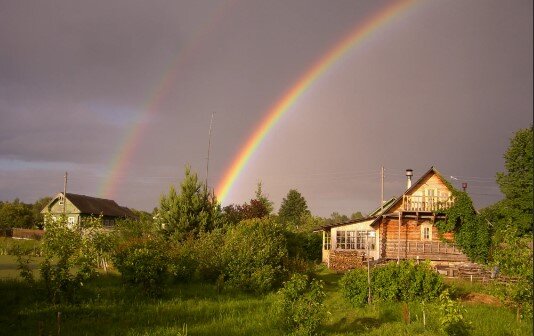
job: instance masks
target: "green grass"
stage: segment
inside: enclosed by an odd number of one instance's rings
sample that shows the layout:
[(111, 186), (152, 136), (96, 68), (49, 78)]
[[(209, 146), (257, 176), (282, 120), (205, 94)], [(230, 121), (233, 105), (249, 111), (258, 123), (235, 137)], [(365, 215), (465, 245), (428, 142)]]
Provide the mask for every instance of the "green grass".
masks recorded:
[(0, 255), (15, 255), (14, 251), (18, 247), (23, 250), (28, 251), (35, 255), (40, 255), (41, 249), (41, 242), (37, 240), (23, 239), (16, 239), (5, 237), (0, 237)]
[[(198, 283), (169, 285), (160, 299), (151, 299), (144, 296), (135, 289), (123, 284), (119, 276), (110, 274), (101, 276), (81, 289), (77, 303), (53, 305), (47, 303), (42, 292), (14, 278), (0, 280), (0, 335), (58, 335), (57, 313), (61, 312), (60, 335), (182, 335), (186, 326), (188, 335), (282, 335), (286, 334), (280, 327), (275, 308), (277, 297), (276, 292), (261, 297), (232, 291), (217, 293), (213, 285)], [(403, 322), (402, 303), (376, 303), (366, 308), (353, 308), (344, 301), (338, 289), (339, 275), (322, 269), (318, 276), (324, 281), (328, 295), (325, 303), (328, 313), (322, 329), (326, 335), (440, 335), (437, 307), (427, 303), (426, 314), (427, 326), (423, 325), (421, 304), (417, 302), (409, 303), (410, 324)], [(514, 312), (506, 307), (488, 305), (481, 303), (464, 303), (466, 317), (471, 323), (470, 335), (533, 335), (531, 321), (516, 322)], [(462, 291), (469, 291), (471, 284), (458, 283)], [(8, 260), (3, 256), (0, 263), (5, 265)]]
[[(0, 255), (0, 279), (18, 279), (20, 273), (18, 269), (17, 258), (16, 256), (8, 255)], [(39, 277), (39, 272), (38, 263), (44, 259), (41, 257), (33, 257), (33, 262), (29, 265), (35, 277)]]

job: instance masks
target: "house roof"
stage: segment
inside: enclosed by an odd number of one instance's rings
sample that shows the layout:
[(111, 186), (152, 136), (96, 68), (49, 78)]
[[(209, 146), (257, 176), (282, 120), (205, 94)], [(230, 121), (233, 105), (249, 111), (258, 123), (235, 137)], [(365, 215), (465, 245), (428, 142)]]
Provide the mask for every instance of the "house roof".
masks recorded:
[[(131, 210), (126, 207), (119, 206), (114, 200), (100, 198), (77, 194), (67, 193), (66, 197), (82, 214), (110, 216), (115, 217), (121, 217), (134, 218), (135, 216)], [(56, 200), (61, 197), (63, 197), (63, 193), (59, 193), (46, 207), (46, 209)]]
[[(381, 214), (387, 214), (390, 210), (394, 208), (398, 205), (403, 201), (403, 196), (409, 194), (418, 187), (419, 184), (429, 175), (433, 173), (434, 174), (443, 181), (447, 181), (432, 165), (431, 168), (425, 173), (414, 183), (399, 197), (386, 208), (384, 210)], [(380, 216), (379, 216), (371, 223), (371, 227), (375, 225), (379, 222)]]
[(393, 202), (397, 199), (396, 198), (392, 198), (385, 202), (384, 203), (383, 207), (379, 207), (372, 212), (367, 216), (362, 218), (350, 220), (348, 221), (335, 223), (322, 226), (314, 230), (315, 231), (319, 231), (330, 228), (336, 227), (353, 224), (359, 223), (367, 221), (376, 219), (378, 215), (379, 216), (382, 215), (386, 209), (388, 209), (390, 204), (395, 203)]
[(319, 231), (331, 228), (336, 227), (353, 224), (359, 223), (375, 219), (377, 217), (375, 216), (365, 216), (367, 217), (342, 222), (325, 225), (315, 229), (314, 231)]

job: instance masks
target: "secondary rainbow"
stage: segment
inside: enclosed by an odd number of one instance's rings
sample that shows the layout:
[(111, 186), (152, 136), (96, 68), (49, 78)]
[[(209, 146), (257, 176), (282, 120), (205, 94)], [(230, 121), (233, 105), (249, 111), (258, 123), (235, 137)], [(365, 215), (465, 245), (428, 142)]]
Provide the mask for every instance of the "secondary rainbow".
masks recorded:
[(164, 97), (167, 96), (172, 89), (179, 72), (187, 61), (192, 58), (195, 51), (203, 45), (205, 41), (223, 19), (226, 13), (236, 2), (236, 0), (227, 0), (220, 4), (212, 13), (209, 18), (198, 32), (184, 48), (179, 50), (163, 73), (162, 77), (158, 82), (154, 89), (150, 92), (149, 97), (140, 113), (134, 123), (126, 130), (109, 167), (108, 174), (104, 178), (99, 189), (99, 195), (102, 197), (111, 198), (115, 195), (119, 185), (127, 173), (130, 164), (137, 148), (146, 130), (149, 121), (158, 111)]
[(401, 0), (393, 3), (383, 8), (375, 14), (366, 19), (363, 23), (358, 24), (347, 36), (342, 39), (312, 66), (272, 107), (268, 111), (265, 117), (249, 138), (234, 159), (216, 188), (215, 192), (220, 202), (223, 203), (239, 176), (246, 166), (251, 157), (273, 127), (287, 111), (291, 108), (307, 89), (325, 73), (333, 64), (354, 47), (363, 41), (381, 26), (387, 23), (393, 18), (414, 4), (416, 0)]

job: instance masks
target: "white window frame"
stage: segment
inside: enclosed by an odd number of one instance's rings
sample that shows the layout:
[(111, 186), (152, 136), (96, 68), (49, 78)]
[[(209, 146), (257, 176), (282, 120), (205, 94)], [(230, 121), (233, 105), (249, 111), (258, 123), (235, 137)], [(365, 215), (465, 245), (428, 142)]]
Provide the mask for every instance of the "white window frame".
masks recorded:
[(323, 249), (326, 250), (330, 250), (331, 248), (331, 231), (325, 231), (324, 236)]
[(423, 223), (421, 226), (421, 241), (432, 241), (432, 224), (428, 223)]
[(376, 245), (376, 231), (372, 230), (336, 230), (336, 249), (343, 250), (358, 250), (363, 251), (367, 250), (367, 244), (369, 241), (369, 250), (374, 250)]

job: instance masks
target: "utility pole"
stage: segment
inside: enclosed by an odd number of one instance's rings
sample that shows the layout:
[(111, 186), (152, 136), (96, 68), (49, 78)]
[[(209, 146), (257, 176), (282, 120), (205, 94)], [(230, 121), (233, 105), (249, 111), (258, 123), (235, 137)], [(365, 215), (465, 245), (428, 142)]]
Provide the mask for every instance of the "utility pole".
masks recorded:
[(207, 158), (206, 169), (206, 173), (205, 190), (207, 196), (208, 181), (209, 175), (209, 164), (210, 154), (211, 140), (212, 128), (212, 124), (213, 120), (214, 112), (212, 112), (210, 122), (209, 132), (208, 145)]
[(371, 304), (371, 285), (370, 268), (370, 264), (369, 245), (369, 237), (370, 231), (366, 231), (366, 239), (367, 259), (367, 266), (368, 294), (368, 304)]
[(381, 212), (383, 212), (384, 200), (384, 168), (385, 167), (381, 166), (381, 203), (380, 201), (381, 208)]
[(66, 214), (66, 196), (67, 188), (68, 172), (65, 172), (64, 179), (64, 184), (63, 201), (63, 213)]

